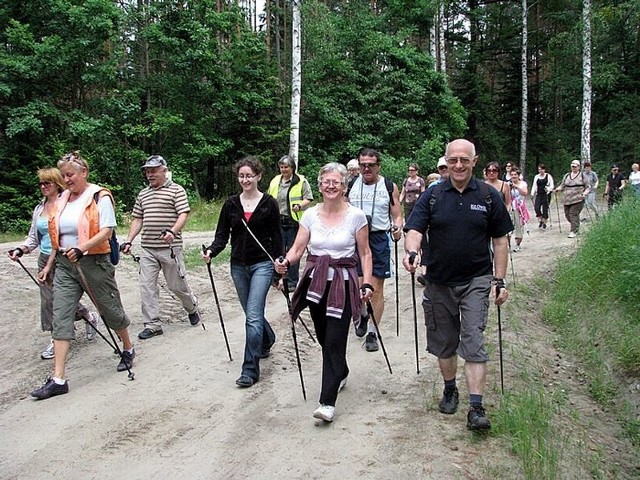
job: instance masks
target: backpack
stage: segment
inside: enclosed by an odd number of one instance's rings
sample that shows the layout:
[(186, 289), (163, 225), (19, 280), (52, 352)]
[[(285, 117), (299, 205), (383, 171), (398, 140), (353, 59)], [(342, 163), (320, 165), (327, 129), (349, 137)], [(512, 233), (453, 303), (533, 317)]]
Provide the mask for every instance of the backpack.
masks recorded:
[[(114, 227), (112, 230), (112, 234), (109, 240), (110, 252), (110, 259), (111, 263), (115, 266), (119, 263), (120, 256), (119, 245), (116, 234), (116, 230)], [(92, 195), (97, 207), (99, 199), (105, 195), (109, 195), (115, 210), (115, 206), (113, 198), (109, 190), (105, 189), (102, 189)]]

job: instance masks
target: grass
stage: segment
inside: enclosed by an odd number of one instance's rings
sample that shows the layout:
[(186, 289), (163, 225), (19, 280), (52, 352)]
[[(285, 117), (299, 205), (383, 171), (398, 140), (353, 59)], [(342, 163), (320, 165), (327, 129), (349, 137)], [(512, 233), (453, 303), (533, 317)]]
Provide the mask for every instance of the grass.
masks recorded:
[(0, 243), (16, 242), (20, 242), (21, 241), (25, 238), (27, 232), (23, 233), (7, 232), (3, 232), (1, 233), (0, 234)]

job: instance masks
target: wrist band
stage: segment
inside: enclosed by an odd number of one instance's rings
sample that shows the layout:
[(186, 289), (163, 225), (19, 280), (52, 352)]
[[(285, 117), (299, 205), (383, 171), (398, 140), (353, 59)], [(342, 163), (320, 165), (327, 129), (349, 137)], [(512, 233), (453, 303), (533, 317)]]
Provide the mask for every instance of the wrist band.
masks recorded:
[(366, 283), (363, 283), (361, 287), (363, 289), (368, 289), (372, 291), (372, 292), (376, 292), (375, 291), (374, 287), (370, 284)]

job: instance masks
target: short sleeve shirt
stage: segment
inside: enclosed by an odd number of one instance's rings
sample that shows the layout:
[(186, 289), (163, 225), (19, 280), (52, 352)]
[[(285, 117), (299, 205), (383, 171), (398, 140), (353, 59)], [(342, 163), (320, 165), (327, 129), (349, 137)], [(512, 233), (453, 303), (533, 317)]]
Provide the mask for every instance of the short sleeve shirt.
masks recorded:
[[(190, 209), (186, 193), (183, 187), (168, 179), (163, 185), (155, 189), (147, 187), (140, 192), (135, 202), (132, 214), (133, 218), (142, 219), (142, 227), (141, 246), (147, 248), (158, 248), (168, 246), (161, 238), (161, 232), (166, 229), (171, 229), (181, 214), (188, 213)], [(181, 232), (175, 232), (176, 234), (173, 245), (182, 246)]]
[(429, 236), (429, 247), (427, 257), (427, 278), (430, 282), (452, 286), (464, 285), (476, 277), (491, 274), (493, 270), (490, 242), (492, 238), (502, 237), (514, 229), (512, 220), (497, 190), (493, 188), (480, 189), (478, 179), (472, 178), (466, 188), (462, 193), (455, 189), (448, 180), (440, 187), (433, 185), (419, 198), (404, 228), (405, 231), (414, 230)]

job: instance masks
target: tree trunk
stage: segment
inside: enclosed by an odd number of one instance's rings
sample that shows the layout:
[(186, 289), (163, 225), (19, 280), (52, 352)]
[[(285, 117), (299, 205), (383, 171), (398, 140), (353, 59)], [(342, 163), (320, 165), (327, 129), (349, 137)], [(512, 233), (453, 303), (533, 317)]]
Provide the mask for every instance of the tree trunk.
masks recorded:
[(522, 22), (522, 34), (521, 57), (522, 94), (521, 101), (521, 128), (520, 151), (520, 169), (523, 175), (525, 175), (527, 148), (528, 116), (528, 38), (527, 15), (528, 13), (527, 0), (522, 0), (521, 4), (522, 12), (521, 16)]
[(591, 65), (591, 0), (583, 0), (583, 96), (582, 119), (581, 144), (581, 163), (590, 162), (591, 154), (590, 142), (591, 140), (591, 124), (592, 90)]
[(292, 79), (291, 102), (291, 118), (289, 155), (294, 161), (297, 169), (298, 164), (299, 138), (300, 112), (302, 79), (301, 76), (301, 60), (302, 56), (301, 51), (301, 21), (300, 8), (301, 0), (292, 0)]
[(444, 13), (444, 7), (442, 4), (438, 6), (438, 33), (439, 55), (439, 69), (442, 73), (446, 74), (446, 55), (445, 34), (447, 23), (447, 19)]

